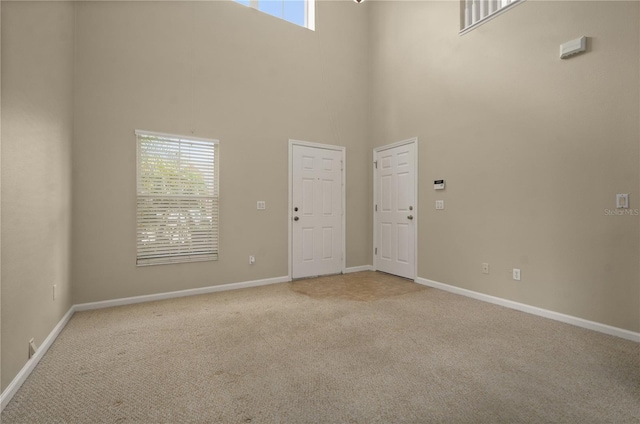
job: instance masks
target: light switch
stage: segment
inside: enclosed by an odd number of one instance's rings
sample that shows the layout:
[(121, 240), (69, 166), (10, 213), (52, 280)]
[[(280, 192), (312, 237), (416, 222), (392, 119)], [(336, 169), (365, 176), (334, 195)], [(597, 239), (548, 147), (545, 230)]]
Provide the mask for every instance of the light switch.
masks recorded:
[(266, 201), (257, 201), (257, 209), (260, 210), (265, 210), (266, 208)]
[(444, 200), (436, 200), (436, 209), (439, 210), (443, 210), (444, 208)]

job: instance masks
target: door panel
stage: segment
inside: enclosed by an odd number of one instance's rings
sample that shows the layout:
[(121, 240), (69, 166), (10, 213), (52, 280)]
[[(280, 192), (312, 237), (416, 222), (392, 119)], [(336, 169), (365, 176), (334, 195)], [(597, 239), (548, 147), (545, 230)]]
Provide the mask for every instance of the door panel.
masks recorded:
[(335, 205), (332, 200), (333, 198), (332, 194), (332, 190), (334, 182), (326, 179), (322, 181), (322, 199), (323, 215), (327, 216), (331, 216), (333, 213), (333, 208)]
[(397, 261), (406, 264), (410, 262), (409, 255), (409, 248), (408, 244), (409, 236), (409, 225), (404, 223), (398, 223), (397, 226), (397, 232), (398, 236), (397, 239), (398, 244), (397, 247)]
[(375, 259), (376, 269), (411, 279), (415, 279), (415, 235), (417, 216), (415, 193), (415, 143), (410, 143), (383, 150), (377, 151), (376, 158), (377, 166), (375, 174), (376, 182), (376, 201), (375, 224), (377, 251)]
[(297, 278), (338, 273), (342, 271), (343, 240), (342, 215), (343, 211), (342, 196), (343, 173), (342, 168), (342, 151), (296, 145), (292, 145), (292, 212), (294, 219), (292, 223), (292, 278)]
[(314, 234), (314, 228), (301, 228), (302, 240), (302, 261), (313, 261), (314, 257), (314, 240), (313, 242)]
[(323, 259), (328, 260), (326, 259), (331, 259), (334, 257), (333, 253), (333, 228), (323, 228)]

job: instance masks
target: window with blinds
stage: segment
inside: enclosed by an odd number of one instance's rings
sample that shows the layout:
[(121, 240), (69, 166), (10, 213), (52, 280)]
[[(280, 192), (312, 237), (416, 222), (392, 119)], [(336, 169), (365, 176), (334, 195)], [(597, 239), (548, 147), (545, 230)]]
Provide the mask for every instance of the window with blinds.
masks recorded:
[(156, 133), (136, 130), (137, 146), (137, 265), (148, 265), (213, 260), (218, 259), (218, 141), (198, 138)]
[(461, 0), (462, 16), (461, 34), (468, 32), (477, 27), (510, 9), (512, 7), (524, 1), (525, 0)]

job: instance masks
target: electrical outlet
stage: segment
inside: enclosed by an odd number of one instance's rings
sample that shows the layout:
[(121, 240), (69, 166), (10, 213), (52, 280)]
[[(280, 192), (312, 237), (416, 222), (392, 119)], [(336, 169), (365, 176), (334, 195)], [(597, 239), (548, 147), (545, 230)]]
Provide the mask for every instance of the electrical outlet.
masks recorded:
[(520, 269), (513, 269), (513, 279), (517, 281), (520, 281), (521, 279), (521, 273)]
[(56, 298), (56, 296), (57, 292), (56, 294), (57, 285), (54, 284), (53, 287), (53, 299), (55, 302)]
[(625, 208), (623, 209), (629, 208), (629, 194), (617, 194), (616, 197), (616, 208)]
[(251, 265), (255, 264), (255, 256), (251, 255), (249, 257), (249, 264)]
[(439, 210), (443, 210), (444, 208), (444, 200), (436, 200), (436, 209)]
[(487, 263), (482, 263), (482, 273), (485, 274), (489, 274), (489, 264)]
[(257, 209), (260, 210), (265, 210), (266, 208), (266, 201), (257, 201)]

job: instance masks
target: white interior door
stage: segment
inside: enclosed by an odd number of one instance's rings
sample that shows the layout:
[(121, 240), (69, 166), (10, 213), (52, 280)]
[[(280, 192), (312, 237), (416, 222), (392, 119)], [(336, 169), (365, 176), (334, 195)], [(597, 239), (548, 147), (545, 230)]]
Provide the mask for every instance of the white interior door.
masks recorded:
[(374, 208), (375, 222), (375, 244), (374, 252), (376, 269), (382, 271), (407, 278), (414, 279), (416, 270), (416, 235), (417, 223), (416, 180), (416, 141), (405, 143), (400, 143), (375, 150), (375, 204)]
[(342, 272), (344, 239), (343, 234), (343, 151), (292, 144), (292, 193), (291, 197), (292, 219), (291, 223), (292, 227), (292, 278), (298, 278), (338, 273)]

